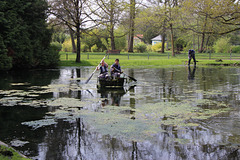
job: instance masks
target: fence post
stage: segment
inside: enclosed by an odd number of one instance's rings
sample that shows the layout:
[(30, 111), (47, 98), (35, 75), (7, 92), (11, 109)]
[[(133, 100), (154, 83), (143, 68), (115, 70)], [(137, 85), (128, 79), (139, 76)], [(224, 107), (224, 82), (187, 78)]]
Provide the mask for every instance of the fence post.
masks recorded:
[(148, 54), (148, 61), (149, 59), (149, 52)]
[(232, 52), (230, 50), (230, 60), (232, 60)]
[(128, 61), (129, 59), (129, 51), (128, 53)]
[(66, 60), (68, 60), (68, 54), (66, 54)]
[(89, 54), (88, 52), (87, 59), (89, 59)]
[(109, 58), (109, 52), (108, 54), (108, 60)]
[(169, 51), (168, 53), (168, 60), (169, 58)]
[(211, 60), (211, 52), (209, 52), (209, 60)]

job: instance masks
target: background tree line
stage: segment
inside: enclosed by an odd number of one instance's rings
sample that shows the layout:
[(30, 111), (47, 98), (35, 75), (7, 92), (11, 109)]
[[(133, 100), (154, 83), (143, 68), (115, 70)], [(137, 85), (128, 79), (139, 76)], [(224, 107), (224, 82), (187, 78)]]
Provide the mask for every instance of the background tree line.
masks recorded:
[[(122, 50), (130, 52), (158, 51), (164, 53), (166, 49), (171, 50), (173, 57), (177, 53), (193, 48), (199, 52), (239, 52), (240, 48), (239, 46), (240, 14), (239, 1), (235, 0), (220, 0), (216, 1), (212, 0), (47, 0), (4, 0), (0, 2), (0, 68), (23, 68), (46, 67), (52, 67), (57, 65), (59, 58), (58, 50), (71, 51), (76, 53), (76, 62), (81, 62), (81, 52), (89, 51)], [(151, 39), (159, 35), (162, 37), (162, 42), (151, 47)], [(133, 41), (137, 38), (140, 41)]]

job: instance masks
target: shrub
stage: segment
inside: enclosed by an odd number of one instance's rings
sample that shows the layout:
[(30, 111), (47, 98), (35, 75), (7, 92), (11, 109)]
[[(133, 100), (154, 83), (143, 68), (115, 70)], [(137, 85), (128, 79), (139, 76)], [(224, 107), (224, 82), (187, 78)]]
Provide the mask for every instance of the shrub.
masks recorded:
[(12, 58), (7, 56), (6, 54), (0, 54), (0, 70), (8, 70), (12, 68)]
[(58, 42), (53, 42), (52, 41), (51, 46), (55, 46), (55, 48), (59, 51), (63, 50), (62, 49), (62, 44)]
[(149, 52), (152, 52), (152, 45), (147, 45), (147, 49), (145, 49)]
[(236, 45), (238, 46), (233, 46), (231, 47), (232, 51), (232, 53), (240, 53), (240, 45)]
[(59, 53), (59, 47), (55, 45), (51, 45), (48, 49), (42, 52), (40, 59), (35, 59), (38, 64), (37, 63), (35, 67), (48, 68), (54, 67), (58, 66), (60, 56)]
[[(62, 47), (63, 51), (68, 52), (72, 52), (72, 42), (70, 38), (66, 40), (65, 40), (63, 44), (62, 43)], [(75, 44), (77, 48), (76, 40), (75, 38)]]
[(230, 42), (230, 38), (223, 37), (223, 38), (218, 39), (213, 46), (213, 48), (216, 54), (217, 53), (227, 53), (229, 52), (231, 47)]
[(152, 46), (152, 51), (155, 52), (160, 52), (162, 47), (162, 43), (160, 42), (158, 43), (156, 43), (156, 44)]
[(96, 44), (91, 47), (91, 52), (97, 52), (98, 50), (98, 48)]
[(89, 47), (87, 47), (89, 46), (85, 44), (81, 44), (81, 51), (83, 52), (87, 52)]
[(133, 47), (138, 51), (136, 52), (138, 52), (142, 53), (146, 51), (147, 47), (147, 45), (145, 43), (141, 42), (137, 44)]

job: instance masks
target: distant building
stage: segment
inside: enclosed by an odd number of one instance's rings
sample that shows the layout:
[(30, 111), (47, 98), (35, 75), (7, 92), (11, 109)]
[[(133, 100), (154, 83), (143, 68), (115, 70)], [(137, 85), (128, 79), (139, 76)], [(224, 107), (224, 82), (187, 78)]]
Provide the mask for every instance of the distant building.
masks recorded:
[(134, 43), (137, 44), (144, 41), (142, 40), (143, 38), (143, 34), (136, 34), (138, 35), (134, 36)]
[[(152, 45), (154, 45), (158, 43), (162, 42), (162, 36), (161, 35), (157, 35), (159, 36), (152, 38), (154, 39), (150, 39), (152, 40)], [(166, 38), (165, 41), (167, 50), (168, 48), (168, 43)]]
[(163, 36), (159, 35), (158, 36), (153, 38), (152, 41), (152, 45), (154, 45), (158, 43), (162, 42), (162, 37)]

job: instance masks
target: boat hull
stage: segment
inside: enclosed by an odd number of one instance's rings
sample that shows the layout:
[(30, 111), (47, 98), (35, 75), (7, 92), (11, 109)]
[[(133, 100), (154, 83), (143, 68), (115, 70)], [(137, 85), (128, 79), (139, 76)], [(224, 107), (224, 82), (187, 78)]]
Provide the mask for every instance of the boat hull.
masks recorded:
[(99, 77), (97, 87), (100, 88), (123, 88), (125, 78), (118, 78), (114, 80), (115, 79), (100, 79)]

